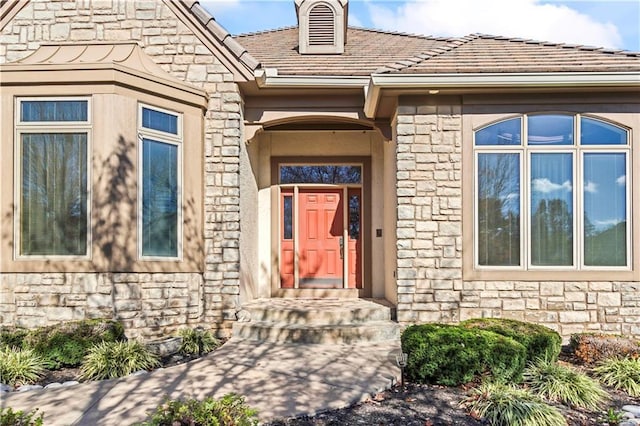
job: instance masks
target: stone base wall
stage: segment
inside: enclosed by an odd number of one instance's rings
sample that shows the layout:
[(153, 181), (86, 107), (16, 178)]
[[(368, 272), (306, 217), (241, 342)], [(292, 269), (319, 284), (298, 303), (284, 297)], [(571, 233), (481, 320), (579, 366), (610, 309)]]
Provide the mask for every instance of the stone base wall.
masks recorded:
[[(398, 320), (404, 324), (430, 322), (455, 323), (469, 318), (486, 317), (503, 317), (539, 323), (556, 330), (566, 339), (573, 333), (591, 331), (623, 334), (640, 338), (640, 283), (636, 281), (627, 282), (563, 281), (471, 281), (463, 279), (463, 252), (462, 218), (472, 211), (462, 211), (462, 151), (463, 139), (461, 106), (454, 103), (444, 105), (420, 103), (425, 100), (411, 98), (399, 106), (395, 124), (397, 168), (397, 250)], [(472, 170), (471, 165), (465, 165), (465, 173)]]
[(104, 273), (98, 274), (58, 273), (54, 274), (4, 274), (0, 276), (0, 324), (30, 328), (49, 325), (63, 321), (78, 320), (90, 318), (107, 318), (121, 321), (125, 328), (127, 337), (138, 337), (144, 339), (157, 338), (171, 334), (179, 328), (201, 326), (212, 328), (205, 321), (205, 311), (212, 300), (205, 297), (202, 274), (194, 273), (164, 274)]
[(591, 331), (640, 336), (640, 282), (483, 282), (472, 281), (463, 283), (463, 288), (460, 294), (460, 320), (476, 317), (500, 316), (543, 324), (557, 331), (565, 337), (578, 332)]

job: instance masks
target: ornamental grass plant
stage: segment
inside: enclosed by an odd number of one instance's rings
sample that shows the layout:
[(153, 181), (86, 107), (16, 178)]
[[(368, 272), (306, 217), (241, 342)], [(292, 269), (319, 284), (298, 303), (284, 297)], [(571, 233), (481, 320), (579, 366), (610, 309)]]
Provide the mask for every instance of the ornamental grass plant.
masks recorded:
[(45, 364), (42, 358), (36, 354), (33, 350), (27, 349), (21, 349), (5, 346), (0, 348), (0, 382), (13, 386), (19, 386), (34, 383), (39, 380), (45, 371)]
[(80, 368), (80, 378), (90, 380), (97, 380), (108, 379), (126, 376), (134, 372), (141, 370), (148, 370), (157, 367), (160, 363), (158, 357), (142, 344), (136, 341), (119, 341), (117, 342), (102, 342), (90, 348), (88, 353), (84, 359)]
[(562, 403), (569, 406), (593, 410), (599, 409), (607, 397), (606, 391), (602, 389), (599, 383), (574, 368), (546, 360), (540, 359), (526, 367), (524, 374), (524, 379), (531, 392), (545, 399)]
[(480, 418), (485, 422), (493, 426), (566, 426), (567, 422), (558, 409), (546, 404), (538, 397), (522, 389), (517, 388), (511, 385), (491, 382), (486, 382), (471, 390), (469, 396), (461, 403), (475, 416)]
[(180, 349), (180, 353), (187, 355), (200, 355), (208, 353), (212, 351), (218, 347), (220, 343), (212, 334), (210, 331), (197, 328), (191, 329), (186, 328), (179, 331), (179, 336), (181, 336), (183, 340)]
[(640, 397), (640, 358), (611, 358), (600, 362), (593, 370), (596, 376), (603, 384), (625, 392), (632, 397)]

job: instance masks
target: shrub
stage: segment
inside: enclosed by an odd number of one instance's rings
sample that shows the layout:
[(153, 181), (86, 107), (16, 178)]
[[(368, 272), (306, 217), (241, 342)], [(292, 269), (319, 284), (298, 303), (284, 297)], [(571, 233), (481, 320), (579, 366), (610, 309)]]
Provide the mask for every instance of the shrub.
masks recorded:
[(5, 327), (0, 327), (0, 346), (4, 346), (18, 348), (23, 348), (23, 342), (25, 338), (28, 333), (28, 330), (23, 328)]
[(462, 322), (461, 325), (467, 328), (477, 328), (491, 331), (513, 339), (525, 346), (527, 350), (527, 361), (532, 362), (539, 358), (546, 359), (552, 361), (557, 360), (560, 353), (562, 340), (558, 333), (542, 325), (519, 321), (510, 319), (490, 318), (483, 318), (481, 319), (472, 319)]
[(570, 347), (577, 359), (586, 364), (591, 365), (609, 358), (618, 357), (628, 357), (635, 358), (640, 357), (640, 342), (632, 339), (620, 336), (591, 333), (578, 333), (571, 336), (570, 343)]
[(194, 400), (170, 400), (159, 406), (151, 416), (151, 420), (142, 424), (148, 426), (180, 426), (184, 425), (195, 426), (253, 426), (258, 424), (257, 411), (245, 404), (244, 398), (235, 394), (228, 394), (217, 400), (210, 397), (201, 402)]
[(565, 419), (557, 409), (546, 404), (537, 397), (524, 390), (508, 385), (497, 383), (484, 383), (478, 388), (472, 390), (470, 396), (463, 401), (464, 406), (477, 416), (493, 426), (563, 426), (567, 424)]
[(150, 369), (159, 365), (158, 357), (147, 349), (144, 345), (136, 341), (119, 341), (117, 342), (102, 342), (89, 349), (88, 353), (82, 363), (80, 370), (80, 377), (84, 379), (93, 379), (97, 380), (121, 377), (128, 375), (136, 371)]
[(6, 347), (0, 348), (0, 381), (12, 386), (35, 383), (41, 377), (45, 369), (43, 360), (31, 350)]
[(611, 358), (601, 362), (594, 370), (596, 375), (602, 383), (613, 388), (622, 390), (633, 397), (640, 397), (640, 358)]
[(0, 426), (43, 426), (43, 414), (37, 415), (38, 408), (28, 413), (26, 413), (20, 410), (18, 411), (13, 411), (11, 407), (0, 409)]
[(524, 374), (525, 381), (533, 393), (546, 399), (563, 403), (570, 406), (594, 410), (598, 409), (608, 395), (598, 383), (586, 375), (573, 368), (543, 359), (540, 359), (526, 368)]
[(183, 339), (180, 349), (180, 352), (186, 355), (199, 355), (208, 353), (214, 350), (219, 345), (219, 341), (212, 335), (210, 331), (197, 328), (195, 329), (183, 329), (179, 331), (179, 334)]
[(30, 330), (24, 341), (25, 346), (31, 348), (44, 359), (47, 367), (51, 369), (58, 369), (62, 367), (76, 367), (80, 365), (89, 348), (93, 345), (104, 341), (111, 342), (124, 340), (124, 330), (121, 324), (115, 321), (99, 319), (68, 322), (46, 327)]
[(423, 324), (408, 327), (403, 333), (401, 339), (403, 352), (408, 354), (406, 371), (409, 379), (414, 381), (440, 384), (452, 386), (469, 382), (479, 375), (489, 373), (497, 380), (519, 381), (525, 365), (526, 350), (523, 345), (509, 338), (485, 330), (472, 330), (456, 326), (436, 324)]

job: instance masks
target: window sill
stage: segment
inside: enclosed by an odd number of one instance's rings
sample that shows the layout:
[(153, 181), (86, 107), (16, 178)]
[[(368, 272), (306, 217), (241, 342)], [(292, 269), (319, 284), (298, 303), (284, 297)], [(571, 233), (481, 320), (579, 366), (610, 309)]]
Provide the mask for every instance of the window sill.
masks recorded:
[(463, 271), (463, 280), (466, 281), (636, 281), (640, 280), (640, 271), (628, 270), (554, 270), (531, 270), (527, 271), (474, 269), (465, 267)]

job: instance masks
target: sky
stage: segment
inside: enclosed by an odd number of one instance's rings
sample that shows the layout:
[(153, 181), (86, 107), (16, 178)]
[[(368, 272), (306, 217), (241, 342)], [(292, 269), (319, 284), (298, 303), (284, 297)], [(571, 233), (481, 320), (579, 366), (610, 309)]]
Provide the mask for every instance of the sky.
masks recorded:
[[(445, 37), (454, 37), (477, 33), (524, 38), (545, 41), (620, 49), (640, 52), (640, 0), (584, 0), (554, 1), (532, 0), (349, 0), (349, 25), (393, 31)], [(220, 24), (232, 34), (239, 34), (296, 25), (294, 0), (200, 0), (200, 4), (211, 13)]]

